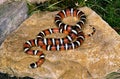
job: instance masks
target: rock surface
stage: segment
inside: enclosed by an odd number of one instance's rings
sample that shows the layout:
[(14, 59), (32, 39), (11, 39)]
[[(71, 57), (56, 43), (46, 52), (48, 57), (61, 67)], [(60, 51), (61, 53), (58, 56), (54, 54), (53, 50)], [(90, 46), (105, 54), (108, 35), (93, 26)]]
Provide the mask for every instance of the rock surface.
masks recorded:
[(42, 3), (49, 0), (26, 0), (29, 1), (31, 3)]
[(0, 5), (7, 1), (8, 0), (0, 0)]
[[(24, 0), (23, 1), (27, 1), (31, 3), (42, 3), (46, 1), (49, 1), (47, 0)], [(0, 0), (0, 5), (6, 2), (10, 2), (17, 1), (15, 2), (19, 1), (22, 1), (22, 0)]]
[(1, 44), (7, 35), (9, 34), (19, 26), (27, 17), (27, 12), (28, 10), (26, 2), (22, 1), (18, 1), (14, 2), (8, 2), (4, 4), (0, 5), (0, 46)]
[[(1, 49), (0, 50), (0, 71), (3, 72), (11, 74), (17, 76), (28, 76), (32, 77), (36, 79), (104, 79), (106, 75), (108, 73), (119, 69), (120, 63), (120, 36), (105, 22), (102, 18), (89, 8), (85, 7), (81, 8), (80, 8), (87, 16), (87, 22), (86, 22), (84, 30), (85, 34), (87, 34), (91, 32), (89, 25), (93, 25), (96, 29), (96, 33), (91, 37), (86, 39), (82, 46), (78, 48), (73, 50), (63, 51), (47, 51), (43, 50), (46, 55), (46, 60), (44, 64), (40, 67), (35, 69), (31, 69), (28, 67), (30, 63), (34, 62), (34, 61), (38, 60), (39, 56), (32, 56), (24, 53), (23, 50), (23, 44), (26, 40), (33, 39), (35, 38), (38, 33), (42, 30), (49, 28), (56, 27), (54, 23), (54, 17), (57, 12), (50, 12), (38, 13), (34, 14), (29, 18), (21, 25), (19, 29), (18, 29), (13, 33), (9, 35), (2, 45)], [(59, 35), (55, 34), (50, 37), (55, 37)], [(69, 24), (69, 19), (68, 22)]]

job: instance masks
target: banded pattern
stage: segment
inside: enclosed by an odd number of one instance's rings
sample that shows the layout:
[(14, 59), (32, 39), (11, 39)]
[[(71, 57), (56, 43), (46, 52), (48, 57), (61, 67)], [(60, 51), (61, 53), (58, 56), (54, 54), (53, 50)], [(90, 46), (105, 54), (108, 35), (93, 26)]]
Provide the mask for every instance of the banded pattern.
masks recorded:
[[(58, 27), (59, 28), (54, 28), (46, 29), (40, 32), (37, 36), (37, 38), (30, 40), (29, 40), (25, 42), (23, 48), (24, 46), (24, 52), (31, 55), (36, 55), (40, 56), (39, 60), (37, 62), (30, 64), (31, 69), (32, 68), (36, 68), (42, 65), (45, 60), (45, 56), (43, 52), (39, 50), (33, 50), (30, 48), (37, 46), (41, 47), (43, 49), (50, 51), (56, 51), (67, 50), (74, 49), (80, 46), (81, 46), (85, 39), (85, 37), (89, 37), (93, 35), (95, 33), (95, 29), (93, 26), (93, 32), (90, 34), (84, 35), (83, 31), (82, 30), (83, 27), (86, 20), (86, 17), (84, 13), (83, 12), (76, 9), (70, 8), (72, 9), (67, 9), (60, 11), (57, 15), (56, 13), (55, 19), (55, 23)], [(71, 16), (79, 18), (79, 20), (74, 26), (63, 23), (62, 20), (67, 17), (68, 17)], [(67, 35), (66, 37), (62, 38), (46, 38), (44, 37), (50, 34), (53, 34), (54, 33), (63, 33)]]
[[(24, 46), (24, 50), (27, 54), (29, 52), (31, 47), (38, 46), (40, 46), (42, 49), (55, 51), (64, 50), (72, 49), (76, 48), (82, 44), (85, 38), (84, 33), (81, 31), (80, 33), (79, 31), (76, 37), (75, 41), (69, 42), (68, 43), (64, 42), (64, 41), (63, 39), (62, 43), (56, 43), (56, 41), (51, 41), (56, 44), (51, 44), (47, 43), (45, 44), (43, 40), (44, 39), (36, 39), (38, 38), (30, 40), (29, 40), (25, 42)], [(35, 51), (33, 50), (35, 52), (32, 53), (32, 52), (28, 54), (31, 54), (34, 55), (32, 54), (36, 55), (37, 55), (36, 49)], [(50, 38), (53, 39), (55, 38)], [(59, 42), (61, 42), (60, 40)]]
[[(36, 39), (38, 38), (30, 40), (29, 40), (25, 42), (24, 47), (24, 52), (31, 55), (36, 55), (40, 56), (40, 58), (37, 62), (30, 64), (31, 69), (32, 68), (35, 68), (41, 65), (45, 60), (45, 56), (42, 51), (38, 50), (31, 50), (32, 47), (39, 46), (43, 49), (48, 50), (49, 52), (49, 50), (53, 51), (57, 51), (64, 50), (74, 49), (80, 46), (83, 42), (85, 38), (84, 35), (85, 34), (81, 31), (82, 32), (79, 32), (76, 38), (76, 41), (72, 42), (65, 43), (67, 42), (62, 41), (62, 43), (58, 44), (57, 43), (55, 44), (48, 44), (50, 43), (45, 44), (43, 40), (44, 39)], [(53, 42), (54, 43), (55, 43), (55, 41)]]
[[(60, 30), (62, 29), (56, 28), (49, 28), (51, 29), (47, 29), (42, 31), (37, 35), (37, 39), (39, 39), (42, 43), (40, 45), (44, 45), (42, 44), (49, 45), (53, 45), (67, 43), (72, 42), (77, 36), (78, 32), (75, 30), (71, 30), (71, 32), (65, 31)], [(53, 33), (62, 33), (67, 34), (67, 36), (63, 38), (43, 38), (47, 35), (52, 34)], [(42, 41), (43, 41), (44, 42), (42, 42)]]
[[(68, 30), (73, 29), (75, 28), (77, 30), (78, 28), (78, 30), (82, 29), (84, 25), (86, 20), (86, 16), (85, 15), (82, 11), (76, 9), (70, 8), (72, 9), (67, 9), (60, 11), (57, 15), (56, 13), (55, 19), (55, 23), (58, 27), (58, 28), (66, 30), (70, 29)], [(63, 19), (67, 17), (69, 17), (70, 16), (76, 17), (80, 20), (74, 25), (76, 27), (72, 27), (72, 25), (64, 24), (66, 23), (62, 22)]]

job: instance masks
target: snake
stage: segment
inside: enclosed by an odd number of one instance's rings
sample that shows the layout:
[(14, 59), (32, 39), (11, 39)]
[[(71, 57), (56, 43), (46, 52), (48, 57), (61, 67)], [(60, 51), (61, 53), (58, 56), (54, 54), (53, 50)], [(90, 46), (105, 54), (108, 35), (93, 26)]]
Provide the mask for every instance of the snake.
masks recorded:
[[(36, 38), (35, 39), (27, 40), (24, 44), (23, 46), (24, 52), (30, 55), (35, 55), (39, 56), (39, 60), (35, 62), (30, 64), (30, 68), (36, 68), (40, 66), (44, 63), (45, 59), (45, 53), (44, 55), (43, 51), (39, 50), (33, 50), (30, 48), (34, 47), (38, 47), (38, 46), (43, 49), (49, 51), (59, 51), (66, 50), (66, 51), (68, 50), (75, 49), (79, 47), (83, 44), (84, 41), (86, 36), (90, 37), (91, 36), (96, 32), (94, 31), (96, 31), (94, 27), (92, 28), (93, 32), (89, 34), (85, 35), (82, 29), (83, 29), (84, 25), (86, 21), (86, 17), (85, 13), (77, 9), (72, 8), (69, 8), (62, 10), (55, 15), (54, 22), (55, 23), (57, 27), (55, 28), (51, 28), (40, 31)], [(63, 22), (63, 19), (67, 17), (69, 17), (70, 16), (78, 18), (78, 23), (77, 21), (75, 25), (70, 25)], [(47, 35), (50, 35), (55, 33), (62, 33), (66, 35), (65, 37), (61, 38), (46, 38)]]

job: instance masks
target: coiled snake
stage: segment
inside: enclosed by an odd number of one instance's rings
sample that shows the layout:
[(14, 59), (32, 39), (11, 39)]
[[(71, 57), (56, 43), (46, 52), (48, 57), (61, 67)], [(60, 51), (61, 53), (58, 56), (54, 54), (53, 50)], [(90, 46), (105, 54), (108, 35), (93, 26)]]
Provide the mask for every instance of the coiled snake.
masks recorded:
[[(93, 26), (93, 32), (90, 34), (85, 35), (82, 30), (82, 28), (83, 28), (86, 21), (86, 17), (84, 13), (81, 11), (76, 9), (70, 8), (71, 9), (66, 9), (61, 11), (57, 14), (55, 16), (55, 23), (57, 27), (58, 28), (54, 28), (46, 29), (40, 32), (35, 39), (29, 40), (25, 42), (23, 48), (24, 48), (24, 52), (31, 55), (36, 55), (40, 56), (39, 60), (34, 63), (31, 63), (30, 66), (32, 68), (36, 68), (42, 65), (45, 60), (45, 56), (43, 52), (39, 50), (31, 50), (31, 48), (35, 46), (39, 46), (43, 49), (50, 51), (56, 51), (67, 50), (74, 49), (80, 46), (81, 46), (84, 41), (86, 36), (91, 36), (95, 33), (95, 29)], [(64, 17), (65, 18), (70, 16), (75, 17), (79, 19), (79, 21), (74, 25), (65, 24), (63, 21)], [(45, 38), (46, 35), (52, 34), (54, 33), (62, 33), (67, 34), (67, 36), (63, 38)]]

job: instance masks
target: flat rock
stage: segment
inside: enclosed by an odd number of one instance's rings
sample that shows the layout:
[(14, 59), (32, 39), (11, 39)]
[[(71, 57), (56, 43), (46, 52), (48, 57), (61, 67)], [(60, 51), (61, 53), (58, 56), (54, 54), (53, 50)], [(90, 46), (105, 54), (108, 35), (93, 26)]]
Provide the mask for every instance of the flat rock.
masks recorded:
[(28, 10), (27, 5), (25, 1), (17, 1), (13, 2), (7, 2), (1, 5), (0, 6), (0, 45), (1, 45), (7, 35), (9, 34), (19, 26), (27, 17), (27, 12)]
[[(105, 76), (109, 73), (113, 71), (115, 71), (119, 69), (120, 61), (120, 37), (115, 30), (112, 29), (109, 25), (109, 24), (104, 21), (99, 15), (89, 8), (85, 7), (81, 8), (78, 9), (82, 10), (85, 13), (87, 17), (87, 21), (85, 25), (84, 31), (85, 35), (91, 32), (89, 24), (93, 26), (97, 29), (96, 30), (95, 34), (91, 37), (86, 39), (82, 46), (78, 48), (73, 50), (61, 51), (47, 51), (43, 50), (43, 51), (46, 55), (46, 60), (44, 64), (42, 66), (35, 69), (31, 69), (28, 67), (30, 63), (34, 62), (34, 61), (38, 60), (39, 56), (32, 56), (24, 53), (23, 50), (23, 45), (26, 40), (32, 39), (36, 38), (36, 36), (40, 31), (45, 29), (50, 28), (56, 27), (54, 23), (54, 17), (57, 12), (52, 12), (36, 13), (34, 14), (21, 24), (20, 28), (18, 29), (13, 33), (9, 35), (2, 45), (1, 49), (0, 50), (0, 71), (3, 72), (8, 73), (12, 75), (19, 76), (28, 76), (32, 77), (36, 79), (104, 79)], [(53, 37), (58, 37), (58, 35), (57, 34), (50, 36)], [(69, 23), (70, 20), (66, 21)]]

